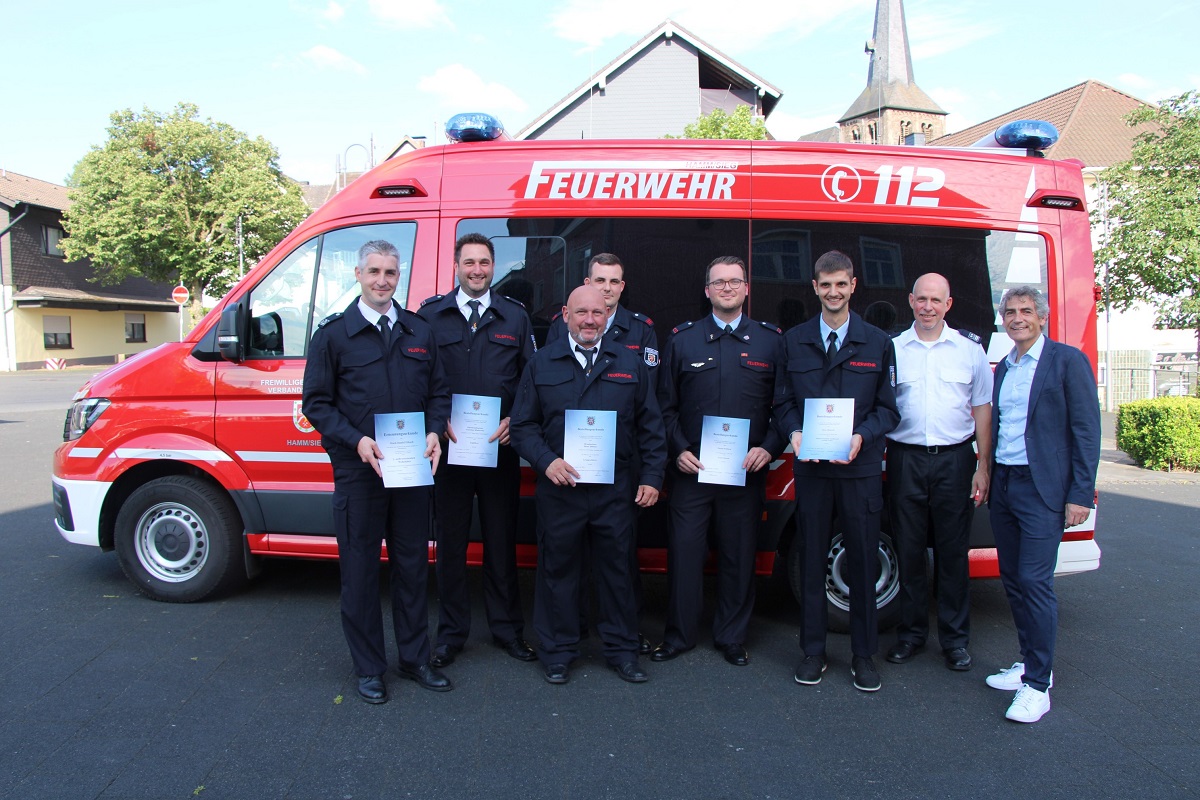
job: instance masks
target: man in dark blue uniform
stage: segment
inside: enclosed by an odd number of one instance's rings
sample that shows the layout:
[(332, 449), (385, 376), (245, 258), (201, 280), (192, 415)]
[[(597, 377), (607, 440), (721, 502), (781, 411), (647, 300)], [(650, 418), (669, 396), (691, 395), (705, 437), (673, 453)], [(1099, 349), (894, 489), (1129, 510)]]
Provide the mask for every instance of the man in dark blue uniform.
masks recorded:
[[(600, 289), (605, 305), (606, 317), (603, 335), (608, 342), (615, 342), (641, 357), (653, 374), (660, 361), (659, 345), (653, 322), (648, 316), (627, 310), (620, 302), (626, 284), (623, 277), (624, 267), (619, 258), (613, 253), (599, 253), (590, 258), (584, 284)], [(564, 315), (560, 312), (553, 319), (547, 333), (546, 345), (567, 336), (568, 330)], [(634, 548), (634, 591), (639, 610), (642, 604), (642, 585)], [(639, 632), (639, 652), (649, 654), (651, 650), (650, 641)], [(581, 597), (581, 630), (586, 630), (586, 602)], [(585, 582), (589, 567), (585, 560), (584, 568)]]
[(794, 462), (797, 535), (792, 547), (802, 548), (802, 590), (801, 643), (805, 657), (794, 674), (798, 684), (817, 685), (826, 667), (826, 616), (825, 577), (834, 517), (840, 518), (847, 565), (845, 573), (850, 592), (852, 671), (855, 688), (872, 693), (881, 687), (872, 658), (878, 648), (875, 590), (879, 567), (877, 556), (882, 497), (882, 461), (886, 436), (900, 421), (896, 401), (893, 345), (888, 335), (849, 310), (849, 302), (856, 285), (851, 259), (839, 251), (829, 251), (814, 264), (813, 287), (821, 303), (822, 313), (785, 333), (785, 355), (777, 374), (776, 411), (781, 431), (789, 433), (794, 451), (800, 454), (806, 403), (832, 398), (851, 398), (854, 402), (849, 458), (842, 460)]
[[(449, 295), (431, 297), (423, 303), (419, 313), (432, 327), (451, 393), (500, 398), (500, 424), (488, 441), (499, 441), (496, 468), (442, 463), (436, 479), (437, 541), (437, 568), (440, 620), (432, 662), (435, 667), (447, 667), (462, 650), (469, 634), (471, 612), (467, 588), (466, 565), (473, 501), (478, 499), (483, 546), (484, 601), (489, 626), (494, 642), (512, 657), (527, 662), (537, 657), (523, 637), (524, 623), (520, 601), (515, 550), (520, 482), (520, 461), (510, 444), (509, 417), (520, 376), (534, 352), (531, 324), (525, 309), (517, 302), (490, 290), (494, 275), (494, 248), (487, 236), (472, 232), (457, 239), (453, 264), (459, 288)], [(458, 442), (450, 424), (446, 433), (451, 442)]]
[[(658, 366), (660, 355), (657, 336), (652, 319), (642, 314), (630, 311), (619, 303), (626, 284), (623, 277), (623, 265), (617, 256), (611, 253), (598, 253), (590, 259), (584, 285), (591, 285), (600, 290), (605, 304), (606, 314), (604, 336), (610, 341), (618, 342), (641, 357), (651, 369)], [(567, 336), (568, 332), (565, 317), (560, 313), (554, 317), (547, 333), (546, 345)]]
[[(773, 325), (753, 321), (742, 313), (749, 290), (745, 265), (740, 258), (729, 256), (716, 258), (706, 270), (705, 292), (712, 306), (712, 314), (695, 323), (683, 323), (669, 337), (658, 377), (669, 450), (676, 470), (670, 496), (671, 522), (668, 550), (669, 599), (665, 637), (652, 654), (653, 661), (667, 661), (695, 647), (703, 603), (703, 566), (708, 553), (708, 531), (713, 520), (718, 557), (717, 600), (713, 623), (713, 642), (729, 663), (739, 667), (749, 663), (745, 643), (754, 600), (754, 571), (758, 524), (765, 498), (766, 468), (785, 448), (785, 440), (770, 422), (776, 372), (783, 350), (782, 332)], [(699, 481), (705, 466), (700, 460), (701, 436), (706, 416), (749, 420), (748, 448), (740, 467), (745, 470), (744, 485), (725, 485)]]
[[(534, 605), (534, 625), (541, 644), (539, 655), (548, 683), (567, 683), (569, 664), (579, 657), (581, 570), (585, 548), (597, 586), (599, 621), (597, 627), (608, 663), (624, 681), (643, 682), (648, 677), (638, 664), (637, 605), (633, 594), (636, 506), (649, 507), (657, 501), (666, 461), (665, 434), (654, 385), (644, 361), (627, 349), (603, 336), (605, 313), (603, 297), (594, 286), (580, 286), (572, 292), (564, 309), (570, 335), (539, 351), (524, 372), (513, 409), (511, 430), (514, 447), (537, 473), (538, 561)], [(564, 459), (565, 416), (568, 409), (617, 412), (613, 483), (581, 483), (579, 471)]]
[(379, 461), (384, 457), (375, 439), (374, 416), (383, 413), (424, 412), (427, 440), (425, 455), (436, 466), (440, 453), (439, 439), (450, 411), (450, 396), (430, 325), (392, 300), (399, 280), (399, 253), (391, 243), (377, 239), (362, 246), (355, 272), (363, 294), (343, 312), (324, 319), (311, 340), (304, 378), (303, 413), (319, 432), (333, 468), (334, 488), (332, 501), (341, 572), (341, 615), (343, 628), (359, 678), (358, 693), (368, 704), (388, 701), (383, 675), (387, 665), (379, 591), (380, 541), (386, 541), (395, 635), (399, 652), (399, 674), (435, 691), (450, 691), (451, 683), (429, 663), (427, 564), (431, 493), (428, 487), (384, 488)]

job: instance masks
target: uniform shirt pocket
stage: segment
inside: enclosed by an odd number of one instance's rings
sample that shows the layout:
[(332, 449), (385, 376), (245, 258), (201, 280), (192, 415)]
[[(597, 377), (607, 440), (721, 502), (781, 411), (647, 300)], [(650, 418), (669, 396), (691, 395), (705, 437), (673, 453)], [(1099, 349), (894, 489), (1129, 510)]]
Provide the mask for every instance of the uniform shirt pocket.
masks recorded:
[(564, 369), (538, 371), (533, 377), (534, 384), (540, 386), (553, 386), (562, 384), (571, 381), (573, 377), (571, 371)]

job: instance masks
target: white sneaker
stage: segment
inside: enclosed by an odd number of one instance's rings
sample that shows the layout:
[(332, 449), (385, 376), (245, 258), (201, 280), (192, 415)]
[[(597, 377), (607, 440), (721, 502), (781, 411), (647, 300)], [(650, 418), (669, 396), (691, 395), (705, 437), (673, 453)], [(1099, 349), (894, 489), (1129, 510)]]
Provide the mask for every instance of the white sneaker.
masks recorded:
[(1051, 705), (1048, 690), (1042, 693), (1026, 684), (1022, 684), (1005, 715), (1007, 719), (1023, 723), (1034, 723), (1041, 719), (1050, 709)]
[[(1000, 671), (985, 678), (986, 684), (992, 688), (1004, 691), (1018, 691), (1023, 684), (1024, 662), (1015, 662), (1011, 667)], [(1052, 671), (1048, 683), (1048, 689), (1054, 687)]]

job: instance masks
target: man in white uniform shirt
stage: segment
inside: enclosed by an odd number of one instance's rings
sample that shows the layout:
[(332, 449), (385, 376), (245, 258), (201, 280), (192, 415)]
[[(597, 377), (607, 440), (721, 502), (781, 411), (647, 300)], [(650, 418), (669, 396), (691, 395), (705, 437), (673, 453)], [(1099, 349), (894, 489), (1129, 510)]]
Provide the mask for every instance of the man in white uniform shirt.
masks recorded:
[[(947, 668), (961, 671), (970, 669), (969, 638), (969, 539), (973, 510), (988, 499), (991, 440), (991, 400), (993, 376), (977, 335), (949, 327), (943, 319), (953, 303), (947, 279), (933, 272), (918, 278), (909, 297), (915, 323), (894, 339), (897, 365), (897, 399), (901, 423), (888, 435), (887, 472), (892, 531), (900, 565), (900, 617), (896, 643), (885, 656), (890, 663), (908, 663), (923, 647), (929, 632), (926, 549), (932, 537), (936, 564), (938, 637)], [(972, 440), (978, 446), (979, 458), (972, 447)]]

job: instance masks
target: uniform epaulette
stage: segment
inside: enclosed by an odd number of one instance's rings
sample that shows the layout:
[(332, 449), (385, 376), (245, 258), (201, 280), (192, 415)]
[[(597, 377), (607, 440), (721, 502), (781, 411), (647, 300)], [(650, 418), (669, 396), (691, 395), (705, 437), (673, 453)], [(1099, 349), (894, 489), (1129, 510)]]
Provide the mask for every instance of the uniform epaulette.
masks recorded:
[(556, 322), (563, 318), (561, 310), (559, 312), (555, 313), (551, 319), (551, 322)]
[(967, 330), (963, 329), (958, 329), (958, 331), (961, 335), (978, 344), (982, 345), (982, 339), (979, 335)]
[(778, 334), (782, 335), (783, 333), (782, 329), (775, 325), (769, 322), (761, 321), (756, 320), (756, 322), (766, 329), (776, 332)]
[(672, 333), (677, 333), (681, 331), (681, 330), (685, 330), (693, 326), (695, 323), (691, 321), (687, 321), (680, 324), (672, 329)]
[(343, 314), (343, 312), (336, 312), (329, 315), (323, 319), (318, 323), (317, 328), (319, 329), (324, 326), (328, 323), (336, 319), (340, 318)]
[(517, 305), (523, 309), (527, 307), (519, 300), (511, 296), (498, 294), (497, 296), (501, 297), (512, 302)]
[(446, 295), (442, 294), (438, 294), (428, 298), (424, 300), (420, 303), (420, 307), (423, 307), (428, 304), (443, 299)]
[(646, 324), (647, 326), (652, 327), (654, 326), (652, 319), (645, 315), (640, 313), (631, 311), (630, 313), (632, 317)]

